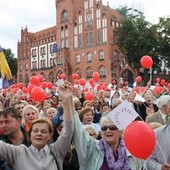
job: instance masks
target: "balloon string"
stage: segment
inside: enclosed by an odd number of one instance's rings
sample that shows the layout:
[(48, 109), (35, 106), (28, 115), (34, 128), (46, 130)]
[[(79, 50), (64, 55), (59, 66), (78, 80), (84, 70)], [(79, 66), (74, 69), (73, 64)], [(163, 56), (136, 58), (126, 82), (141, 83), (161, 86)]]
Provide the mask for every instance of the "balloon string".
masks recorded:
[(152, 68), (150, 68), (150, 82), (152, 82)]
[[(156, 138), (156, 142), (163, 156), (163, 158), (166, 164), (167, 164), (167, 162), (164, 154), (162, 148), (161, 148), (159, 143), (158, 142)], [(140, 119), (144, 122), (145, 122), (141, 117), (139, 114)]]

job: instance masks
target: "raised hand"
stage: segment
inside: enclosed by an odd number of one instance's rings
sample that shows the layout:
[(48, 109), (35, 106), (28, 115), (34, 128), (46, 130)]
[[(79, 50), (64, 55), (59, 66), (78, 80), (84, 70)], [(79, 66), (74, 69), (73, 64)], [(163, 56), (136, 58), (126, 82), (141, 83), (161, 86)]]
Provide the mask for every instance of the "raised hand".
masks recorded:
[(67, 102), (72, 102), (72, 92), (73, 92), (71, 83), (67, 81), (65, 81), (59, 88), (59, 98), (61, 105), (66, 105), (69, 103)]

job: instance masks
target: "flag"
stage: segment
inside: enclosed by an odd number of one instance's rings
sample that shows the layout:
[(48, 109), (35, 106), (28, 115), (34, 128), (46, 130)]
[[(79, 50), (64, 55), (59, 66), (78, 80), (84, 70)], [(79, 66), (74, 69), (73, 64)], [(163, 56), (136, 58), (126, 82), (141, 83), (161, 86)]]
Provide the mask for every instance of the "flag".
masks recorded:
[(11, 70), (10, 69), (7, 61), (1, 47), (0, 48), (0, 73), (2, 78), (7, 80), (11, 80), (12, 78)]
[(53, 53), (56, 53), (58, 51), (58, 47), (57, 43), (54, 43), (53, 46)]
[(123, 102), (114, 109), (109, 113), (108, 113), (107, 117), (109, 117), (117, 127), (119, 130), (123, 130), (124, 129), (133, 121), (139, 116), (138, 114), (130, 104), (129, 102), (125, 100), (124, 102)]
[(7, 61), (1, 47), (0, 48), (0, 88), (5, 88), (11, 85), (12, 83), (12, 76), (11, 71), (10, 69)]

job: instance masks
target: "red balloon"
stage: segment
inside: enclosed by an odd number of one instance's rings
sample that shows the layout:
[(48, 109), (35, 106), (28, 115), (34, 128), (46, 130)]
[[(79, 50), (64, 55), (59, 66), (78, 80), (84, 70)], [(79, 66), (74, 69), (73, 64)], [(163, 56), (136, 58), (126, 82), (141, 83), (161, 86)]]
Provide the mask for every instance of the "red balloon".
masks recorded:
[(170, 83), (168, 83), (167, 87), (170, 89)]
[(32, 90), (35, 86), (36, 88), (36, 85), (29, 83), (27, 87), (29, 93), (30, 95)]
[(93, 92), (88, 92), (86, 93), (85, 94), (85, 100), (90, 100), (90, 101), (94, 99), (94, 97), (92, 93)]
[(28, 93), (28, 90), (25, 86), (24, 88), (23, 86), (22, 91), (24, 94)]
[(152, 153), (155, 147), (156, 143), (156, 137), (154, 132), (152, 128), (146, 123), (142, 121), (135, 121), (130, 124), (129, 124), (125, 130), (124, 137), (125, 144), (129, 152), (136, 157), (140, 159), (145, 159), (149, 157)]
[(164, 86), (166, 82), (165, 79), (162, 79), (160, 83), (163, 87)]
[(159, 83), (160, 82), (160, 78), (156, 78), (156, 82)]
[(34, 87), (31, 92), (31, 97), (36, 101), (37, 101), (41, 102), (45, 100), (47, 96), (43, 89), (40, 87)]
[(128, 81), (125, 81), (124, 85), (125, 84), (127, 86), (129, 84)]
[(79, 75), (77, 73), (73, 73), (72, 76), (72, 77), (74, 80), (79, 78)]
[(63, 73), (61, 74), (60, 75), (60, 79), (65, 79), (66, 77), (67, 76)]
[(75, 79), (74, 82), (75, 84), (79, 84), (79, 80), (77, 79)]
[(82, 79), (79, 79), (79, 84), (83, 86), (86, 84), (86, 80), (84, 78), (80, 78)]
[(52, 85), (53, 87), (52, 82), (48, 82), (47, 85), (48, 88), (51, 89), (52, 89)]
[(41, 83), (41, 87), (45, 89), (46, 87), (47, 89), (48, 83), (44, 81)]
[(95, 83), (95, 80), (92, 78), (90, 78), (89, 81), (90, 85)]
[(158, 95), (163, 92), (163, 87), (159, 86), (157, 86), (152, 90)]
[(38, 76), (32, 76), (30, 79), (30, 83), (35, 85), (39, 85), (40, 84), (40, 80)]
[(18, 87), (21, 88), (25, 85), (21, 82), (19, 84), (18, 82)]
[(38, 75), (40, 83), (41, 82), (43, 81), (43, 76), (42, 75)]
[(136, 82), (139, 83), (142, 81), (142, 77), (141, 76), (137, 76), (139, 77), (136, 77)]
[(98, 72), (94, 72), (92, 75), (92, 78), (96, 81), (98, 81), (100, 78), (100, 74)]
[(147, 56), (143, 56), (140, 61), (141, 64), (143, 68), (150, 69), (153, 65), (153, 61), (151, 57), (146, 55)]

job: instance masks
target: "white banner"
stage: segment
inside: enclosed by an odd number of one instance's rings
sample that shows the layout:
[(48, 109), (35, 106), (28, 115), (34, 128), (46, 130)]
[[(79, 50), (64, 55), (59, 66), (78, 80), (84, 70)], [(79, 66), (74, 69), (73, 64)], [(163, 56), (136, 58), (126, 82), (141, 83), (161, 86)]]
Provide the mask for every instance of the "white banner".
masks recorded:
[(129, 104), (126, 100), (123, 102), (108, 114), (107, 117), (108, 117), (112, 120), (119, 130), (123, 130), (125, 128), (135, 119), (139, 116), (138, 114), (131, 105), (132, 104)]

